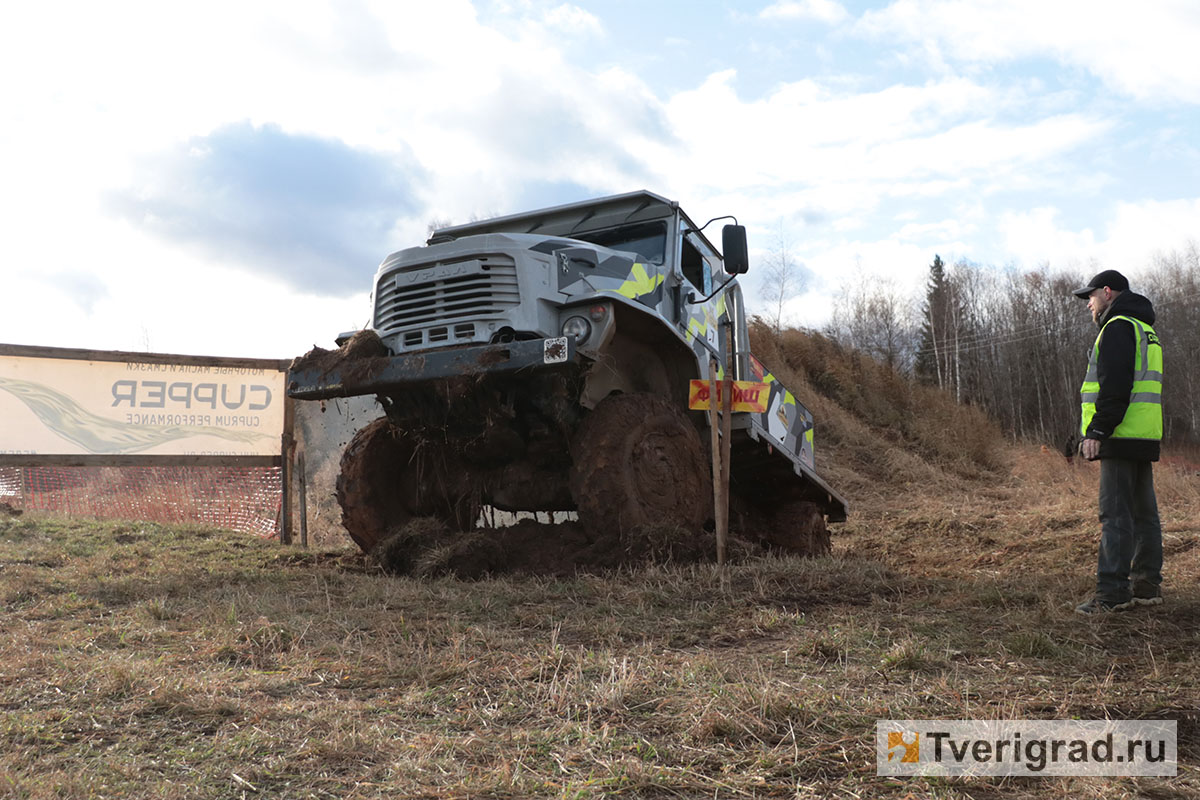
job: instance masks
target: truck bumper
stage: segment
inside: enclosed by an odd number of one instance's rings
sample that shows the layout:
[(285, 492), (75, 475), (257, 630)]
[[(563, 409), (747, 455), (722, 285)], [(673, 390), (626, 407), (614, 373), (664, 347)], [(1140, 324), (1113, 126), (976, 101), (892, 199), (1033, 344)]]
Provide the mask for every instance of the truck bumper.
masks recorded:
[(446, 378), (513, 372), (557, 366), (573, 362), (575, 357), (575, 343), (572, 337), (549, 338), (444, 350), (433, 350), (396, 356), (347, 359), (331, 367), (319, 367), (288, 371), (287, 377), (287, 395), (293, 399), (314, 400), (377, 394), (423, 382)]

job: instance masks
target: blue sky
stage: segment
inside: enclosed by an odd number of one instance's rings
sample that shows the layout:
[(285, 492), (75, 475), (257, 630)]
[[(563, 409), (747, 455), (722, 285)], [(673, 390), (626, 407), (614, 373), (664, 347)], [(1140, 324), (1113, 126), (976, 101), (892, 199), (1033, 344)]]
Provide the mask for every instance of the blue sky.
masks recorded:
[[(789, 322), (819, 327), (846, 282), (883, 281), (905, 296), (918, 291), (934, 254), (988, 268), (1124, 269), (1136, 281), (1156, 256), (1200, 239), (1200, 6), (1189, 1), (1097, 2), (899, 0), (877, 3), (798, 0), (747, 2), (464, 0), (429, 2), (212, 1), (203, 4), (147, 2), (10, 4), (0, 11), (0, 64), (10, 79), (0, 84), (0, 212), (4, 221), (0, 342), (286, 358), (367, 322), (373, 269), (388, 252), (421, 243), (432, 220), (454, 222), (643, 188), (677, 199), (698, 219), (733, 213), (749, 228), (755, 260), (784, 240), (807, 280), (786, 306)], [(754, 312), (758, 287), (753, 263), (746, 282)]]

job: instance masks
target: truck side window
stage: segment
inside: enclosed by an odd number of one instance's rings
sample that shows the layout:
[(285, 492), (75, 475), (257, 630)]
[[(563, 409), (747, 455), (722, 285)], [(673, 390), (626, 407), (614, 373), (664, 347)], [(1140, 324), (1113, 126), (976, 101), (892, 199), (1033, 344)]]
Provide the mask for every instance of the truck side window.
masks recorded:
[(703, 259), (698, 249), (685, 236), (682, 243), (681, 264), (681, 270), (685, 278), (695, 287), (702, 290), (705, 284), (703, 273)]

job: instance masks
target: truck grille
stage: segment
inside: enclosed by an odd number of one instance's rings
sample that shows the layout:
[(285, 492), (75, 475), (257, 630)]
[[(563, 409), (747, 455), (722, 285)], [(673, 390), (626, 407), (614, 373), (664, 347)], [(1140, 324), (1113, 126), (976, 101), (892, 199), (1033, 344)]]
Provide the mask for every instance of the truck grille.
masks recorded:
[(520, 301), (515, 263), (511, 257), (489, 256), (469, 259), (462, 262), (418, 265), (387, 274), (376, 289), (375, 328), (382, 335), (404, 330), (497, 314), (518, 305)]

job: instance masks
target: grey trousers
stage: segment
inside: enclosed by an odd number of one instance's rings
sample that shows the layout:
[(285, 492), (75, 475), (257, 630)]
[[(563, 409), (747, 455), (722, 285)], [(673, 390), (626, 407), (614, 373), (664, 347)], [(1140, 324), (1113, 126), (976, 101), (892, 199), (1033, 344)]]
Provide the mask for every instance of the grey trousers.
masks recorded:
[(1153, 596), (1161, 583), (1162, 553), (1161, 529), (1153, 483), (1152, 462), (1111, 459), (1102, 459), (1099, 492), (1099, 516), (1102, 526), (1097, 573), (1096, 596), (1106, 602), (1119, 603), (1128, 601), (1131, 596)]

